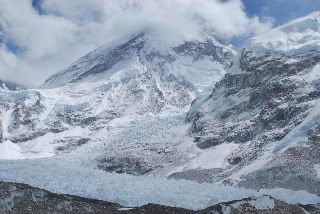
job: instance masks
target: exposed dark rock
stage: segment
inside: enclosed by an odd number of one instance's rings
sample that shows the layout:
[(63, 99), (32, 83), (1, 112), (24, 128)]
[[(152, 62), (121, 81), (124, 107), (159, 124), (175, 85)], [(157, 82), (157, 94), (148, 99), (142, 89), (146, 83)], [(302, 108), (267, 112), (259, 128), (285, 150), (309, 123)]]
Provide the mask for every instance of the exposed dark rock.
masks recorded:
[(0, 213), (7, 214), (16, 214), (20, 213), (29, 214), (56, 213), (117, 213), (119, 208), (122, 207), (118, 204), (105, 202), (97, 200), (83, 198), (75, 196), (56, 194), (40, 189), (31, 187), (27, 185), (22, 184), (8, 183), (4, 182), (0, 182)]
[(291, 189), (296, 190), (306, 190), (311, 193), (320, 194), (320, 181), (317, 177), (314, 167), (316, 164), (320, 163), (320, 152), (319, 141), (315, 138), (311, 137), (311, 139), (307, 142), (305, 142), (300, 146), (293, 147), (288, 149), (282, 154), (273, 160), (264, 168), (251, 173), (243, 178), (243, 180), (238, 184), (241, 186), (259, 188), (275, 188), (279, 187)]
[(232, 53), (227, 51), (221, 46), (220, 47), (215, 45), (212, 41), (208, 40), (204, 42), (194, 41), (185, 42), (185, 43), (177, 47), (173, 48), (176, 53), (182, 55), (188, 56), (192, 56), (193, 57), (193, 61), (195, 62), (201, 59), (205, 56), (209, 56), (211, 61), (215, 61), (222, 62), (226, 67), (230, 67), (233, 57), (234, 57)]
[(242, 158), (238, 156), (234, 157), (232, 157), (228, 159), (229, 164), (234, 165), (236, 165), (241, 162)]
[(146, 144), (138, 144), (130, 145), (126, 144), (124, 145), (118, 145), (111, 150), (107, 152), (105, 157), (98, 159), (98, 167), (103, 170), (110, 172), (123, 173), (135, 175), (142, 175), (147, 174), (154, 170), (163, 168), (170, 165), (171, 163), (179, 160), (180, 156), (170, 144), (154, 144), (150, 145)]
[[(71, 138), (62, 140), (63, 145), (56, 148), (57, 151), (62, 152), (72, 151), (73, 150), (84, 145), (90, 141), (90, 138), (84, 138), (78, 139), (74, 137)], [(58, 141), (57, 143), (59, 143)]]
[(221, 138), (217, 137), (209, 137), (205, 138), (198, 138), (196, 139), (197, 143), (197, 147), (201, 149), (205, 149), (211, 147), (216, 146), (222, 143)]

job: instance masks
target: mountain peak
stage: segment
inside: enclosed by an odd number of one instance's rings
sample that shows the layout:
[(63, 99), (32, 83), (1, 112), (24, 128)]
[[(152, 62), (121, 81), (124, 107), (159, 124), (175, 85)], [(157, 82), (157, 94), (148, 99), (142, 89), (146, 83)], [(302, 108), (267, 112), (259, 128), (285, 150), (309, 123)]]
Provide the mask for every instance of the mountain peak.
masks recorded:
[(279, 27), (279, 29), (283, 29), (289, 31), (287, 32), (294, 31), (305, 31), (309, 29), (313, 30), (314, 31), (319, 31), (320, 19), (320, 12), (318, 11), (316, 12), (314, 12), (306, 16), (295, 19), (282, 26)]
[(320, 18), (320, 11), (315, 11), (311, 13), (307, 16), (314, 18)]
[(257, 54), (271, 51), (272, 52), (284, 53), (288, 55), (295, 55), (309, 50), (316, 51), (320, 51), (320, 12), (318, 11), (312, 13), (308, 15), (291, 21), (283, 25), (273, 29), (267, 32), (250, 39), (245, 45), (247, 49), (251, 49)]
[(220, 79), (226, 70), (230, 65), (235, 52), (231, 46), (220, 43), (210, 34), (204, 33), (196, 40), (192, 40), (186, 41), (182, 39), (179, 41), (170, 41), (166, 40), (151, 29), (147, 29), (146, 32), (139, 33), (119, 45), (102, 47), (91, 52), (78, 60), (65, 70), (50, 77), (43, 85), (44, 88), (52, 88), (62, 86), (71, 83), (83, 81), (95, 81), (103, 79), (107, 80), (117, 73), (125, 71), (130, 67), (135, 67), (146, 68), (152, 73), (161, 75), (161, 78), (172, 75), (179, 78), (183, 77), (184, 81), (195, 83), (196, 88), (201, 88), (210, 86), (215, 78), (207, 78), (218, 75)]

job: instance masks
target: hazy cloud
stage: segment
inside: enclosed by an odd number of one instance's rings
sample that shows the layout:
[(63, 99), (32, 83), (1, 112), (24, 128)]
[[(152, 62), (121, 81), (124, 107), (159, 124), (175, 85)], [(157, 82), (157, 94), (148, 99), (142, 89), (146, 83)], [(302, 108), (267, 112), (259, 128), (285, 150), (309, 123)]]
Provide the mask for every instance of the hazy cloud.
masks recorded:
[[(258, 17), (248, 18), (241, 0), (231, 0), (227, 1), (215, 0), (89, 0), (65, 0), (61, 1), (55, 0), (42, 0), (41, 9), (42, 13), (33, 8), (31, 0), (0, 0), (0, 37), (3, 41), (0, 47), (0, 77), (19, 82), (28, 86), (38, 86), (50, 75), (64, 68), (83, 55), (99, 46), (110, 43), (151, 27), (163, 38), (173, 40), (177, 38), (189, 39), (196, 38), (201, 28), (213, 29), (218, 35), (228, 38), (263, 32), (271, 27), (270, 22), (261, 22)], [(14, 43), (17, 48), (10, 48), (10, 43)], [(6, 40), (10, 41), (5, 45)]]

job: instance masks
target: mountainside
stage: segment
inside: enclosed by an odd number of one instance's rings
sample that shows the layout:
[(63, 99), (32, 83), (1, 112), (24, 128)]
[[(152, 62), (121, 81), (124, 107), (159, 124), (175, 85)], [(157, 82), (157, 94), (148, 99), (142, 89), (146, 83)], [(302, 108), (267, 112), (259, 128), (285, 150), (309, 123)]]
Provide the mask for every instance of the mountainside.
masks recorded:
[(265, 34), (250, 39), (240, 52), (232, 69), (215, 87), (210, 96), (197, 100), (193, 105), (187, 117), (192, 123), (191, 134), (199, 148), (217, 147), (225, 143), (234, 143), (238, 145), (234, 151), (227, 157), (229, 165), (218, 173), (210, 174), (212, 182), (221, 181), (225, 183), (257, 188), (268, 187), (268, 188), (281, 187), (299, 190), (304, 189), (314, 193), (320, 194), (319, 160), (319, 128), (318, 121), (320, 117), (319, 104), (320, 90), (319, 86), (320, 46), (319, 38), (320, 30), (320, 13), (314, 13), (308, 16), (292, 21)]
[(223, 76), (226, 69), (230, 67), (235, 52), (231, 47), (221, 44), (211, 36), (204, 34), (199, 40), (174, 42), (162, 41), (155, 37), (150, 33), (141, 33), (124, 43), (116, 47), (102, 47), (88, 54), (77, 61), (67, 69), (51, 77), (44, 83), (43, 88), (53, 88), (71, 83), (95, 81), (101, 79), (108, 79), (117, 73), (119, 75), (126, 72), (127, 76), (127, 81), (134, 77), (132, 73), (133, 68), (141, 70), (140, 73), (147, 74), (161, 86), (165, 87), (170, 83), (179, 85), (183, 85), (187, 88), (190, 87), (198, 90), (210, 86), (218, 78)]
[[(278, 214), (281, 209), (294, 209), (298, 213), (308, 208), (296, 204), (320, 203), (320, 128), (319, 124), (320, 114), (320, 13), (313, 13), (250, 39), (237, 54), (230, 45), (220, 43), (214, 37), (204, 34), (196, 40), (175, 42), (163, 41), (149, 32), (141, 33), (120, 44), (102, 47), (86, 55), (64, 70), (50, 77), (40, 89), (10, 91), (1, 81), (0, 98), (0, 180), (27, 184), (52, 191), (99, 199), (126, 205), (138, 206), (148, 203), (154, 203), (193, 209), (201, 209), (219, 203), (218, 212), (225, 208), (227, 212), (241, 213), (244, 209), (256, 212), (258, 208), (252, 205), (264, 194), (268, 195), (267, 202), (273, 201), (279, 208), (267, 208)], [(241, 201), (227, 205), (220, 202), (240, 199)]]
[[(230, 47), (219, 43), (212, 37), (205, 34), (197, 41), (182, 41), (173, 48), (170, 43), (157, 40), (149, 34), (141, 33), (123, 44), (115, 47), (103, 47), (92, 52), (80, 59), (64, 71), (49, 78), (41, 89), (15, 92), (0, 91), (1, 127), (1, 136), (0, 140), (3, 144), (0, 153), (3, 159), (18, 159), (51, 157), (56, 155), (63, 156), (68, 156), (85, 159), (86, 163), (108, 171), (124, 172), (137, 175), (144, 174), (173, 162), (180, 162), (183, 148), (177, 148), (183, 141), (178, 137), (185, 137), (184, 116), (192, 100), (201, 93), (206, 93), (209, 86), (221, 79), (227, 69), (231, 66), (234, 50)], [(159, 135), (174, 135), (174, 139), (162, 139), (168, 142), (160, 142)], [(170, 129), (183, 129), (179, 135)]]

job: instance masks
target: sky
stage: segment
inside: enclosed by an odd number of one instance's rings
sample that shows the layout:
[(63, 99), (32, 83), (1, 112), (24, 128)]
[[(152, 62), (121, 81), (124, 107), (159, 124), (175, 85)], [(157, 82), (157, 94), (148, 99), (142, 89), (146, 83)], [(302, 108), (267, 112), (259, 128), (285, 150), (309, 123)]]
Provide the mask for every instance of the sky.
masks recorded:
[(320, 0), (242, 0), (248, 14), (252, 16), (256, 15), (260, 17), (269, 17), (273, 19), (275, 25), (280, 25), (286, 22), (299, 17), (304, 16), (310, 13), (315, 11), (320, 10)]
[(305, 15), (316, 10), (320, 10), (320, 0), (89, 0), (0, 0), (0, 79), (13, 81), (28, 87), (38, 87), (51, 75), (64, 69), (77, 59), (100, 46), (121, 41), (150, 27), (162, 38), (173, 41), (194, 39), (198, 37), (200, 29), (206, 28), (214, 30), (218, 36), (231, 42), (236, 46), (241, 46), (248, 37), (262, 33), (289, 20)]

